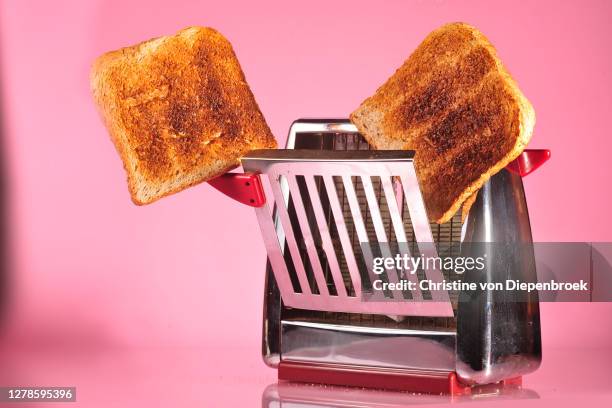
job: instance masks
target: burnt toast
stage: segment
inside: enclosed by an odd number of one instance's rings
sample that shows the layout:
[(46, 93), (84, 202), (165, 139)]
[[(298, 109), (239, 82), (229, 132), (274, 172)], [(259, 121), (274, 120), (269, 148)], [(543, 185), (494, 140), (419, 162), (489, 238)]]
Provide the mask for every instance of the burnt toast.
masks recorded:
[(447, 222), (466, 201), (465, 210), (469, 210), (479, 188), (494, 174), (503, 168), (521, 153), (531, 138), (535, 121), (535, 111), (499, 59), (494, 48), (484, 35), (475, 28), (465, 23), (451, 23), (433, 31), (403, 64), (372, 96), (368, 98), (350, 115), (350, 119), (373, 147), (379, 149), (415, 149), (415, 165), (430, 220), (440, 223)]

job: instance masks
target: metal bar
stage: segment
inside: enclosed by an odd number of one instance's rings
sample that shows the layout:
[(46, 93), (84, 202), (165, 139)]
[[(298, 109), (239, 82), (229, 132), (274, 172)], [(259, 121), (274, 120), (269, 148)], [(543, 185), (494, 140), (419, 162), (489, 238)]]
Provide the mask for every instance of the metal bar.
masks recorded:
[[(399, 252), (402, 256), (406, 255), (411, 256), (401, 215), (393, 187), (390, 177), (381, 177), (381, 181), (390, 216), (395, 233), (396, 239), (398, 243), (398, 248)], [(418, 287), (418, 277), (415, 271), (405, 271), (404, 275), (412, 282), (415, 284), (415, 290), (411, 291), (413, 301), (414, 300), (422, 300), (422, 294)]]
[(251, 161), (255, 161), (279, 163), (298, 163), (302, 162), (315, 163), (343, 162), (364, 164), (367, 163), (402, 163), (412, 159), (414, 155), (413, 151), (397, 150), (390, 151), (380, 150), (356, 150), (352, 151), (328, 150), (293, 150), (271, 149), (265, 149), (261, 150), (253, 150), (247, 153), (241, 160), (245, 163)]
[(349, 236), (344, 217), (338, 198), (336, 187), (332, 176), (324, 175), (323, 180), (336, 226), (343, 251), (354, 290), (356, 296), (360, 296), (362, 288), (358, 267), (353, 250), (353, 246)]
[(306, 185), (309, 193), (311, 203), (320, 234), (323, 248), (327, 257), (329, 268), (331, 272), (338, 296), (346, 297), (347, 293), (346, 289), (336, 254), (334, 248), (329, 229), (323, 209), (317, 187), (314, 182), (314, 178), (310, 175), (306, 175), (305, 178)]
[[(427, 257), (436, 257), (437, 253), (422, 195), (419, 187), (414, 165), (411, 163), (400, 176), (415, 235), (418, 245), (420, 253)], [(440, 282), (444, 279), (441, 271), (434, 269), (428, 269), (425, 271), (428, 278), (434, 282)], [(447, 291), (430, 291), (433, 301), (448, 302), (449, 298)], [(449, 307), (452, 313), (452, 307), (449, 303)]]
[(364, 314), (358, 317), (364, 321), (373, 322), (372, 315), (403, 316), (415, 316), (448, 317), (453, 316), (453, 311), (449, 302), (433, 301), (428, 300), (419, 302), (415, 301), (393, 301), (383, 298), (382, 301), (365, 301), (360, 297), (346, 297), (313, 295), (306, 295), (290, 292), (287, 296), (281, 289), (281, 294), (285, 305), (298, 309), (302, 309), (329, 312), (342, 312)]
[[(288, 288), (292, 288), (292, 285), (281, 247), (273, 220), (269, 212), (270, 203), (268, 202), (261, 207), (255, 208), (255, 212), (261, 229), (263, 240), (269, 260), (279, 287)], [(306, 288), (302, 287), (302, 293), (310, 294), (308, 285)]]
[[(373, 256), (372, 251), (357, 197), (350, 175), (341, 175), (344, 187), (345, 196), (348, 202), (358, 240), (359, 240), (364, 260), (370, 281), (371, 283), (378, 278), (373, 272)], [(373, 297), (379, 297), (383, 294), (379, 292), (375, 292)]]
[(300, 227), (302, 235), (320, 294), (325, 296), (329, 295), (327, 284), (323, 271), (309, 224), (304, 205), (303, 199), (300, 193), (296, 180), (295, 175), (291, 174), (287, 174), (286, 177)]
[[(280, 187), (281, 178), (279, 174), (269, 173), (270, 184), (276, 204), (277, 211), (285, 237), (300, 285), (303, 294), (311, 294), (312, 292), (307, 279), (307, 276), (293, 229), (291, 223), (284, 197)], [(274, 231), (274, 235), (276, 236), (276, 231)], [(290, 284), (287, 288), (291, 288)]]
[[(370, 176), (362, 174), (361, 179), (373, 224), (374, 228), (381, 252), (381, 255), (386, 258), (392, 258), (389, 246), (389, 242), (385, 230), (383, 221), (381, 217), (380, 211)], [(399, 281), (398, 273), (395, 268), (385, 269), (390, 283), (398, 283)], [(394, 299), (402, 300), (405, 299), (401, 290), (392, 291)]]

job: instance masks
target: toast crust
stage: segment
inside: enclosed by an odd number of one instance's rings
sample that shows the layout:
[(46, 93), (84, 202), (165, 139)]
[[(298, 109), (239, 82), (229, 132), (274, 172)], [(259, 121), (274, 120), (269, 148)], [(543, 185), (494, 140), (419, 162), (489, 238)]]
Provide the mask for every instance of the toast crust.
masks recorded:
[(469, 214), (471, 208), (475, 202), (477, 198), (478, 192), (478, 190), (477, 190), (463, 202), (461, 209), (461, 223), (465, 222)]
[(379, 149), (416, 149), (415, 163), (429, 218), (438, 223), (447, 222), (470, 196), (475, 200), (475, 193), (494, 174), (503, 168), (520, 154), (530, 140), (535, 122), (535, 112), (499, 59), (493, 46), (477, 29), (464, 23), (450, 23), (432, 32), (386, 83), (381, 86), (372, 97), (366, 99), (350, 118), (370, 144)]
[(104, 54), (94, 62), (91, 72), (91, 88), (97, 105), (127, 172), (129, 190), (133, 201), (140, 206), (218, 176), (239, 165), (239, 158), (251, 149), (276, 148), (276, 142), (256, 102), (229, 41), (213, 28), (189, 27), (171, 36), (157, 38)]

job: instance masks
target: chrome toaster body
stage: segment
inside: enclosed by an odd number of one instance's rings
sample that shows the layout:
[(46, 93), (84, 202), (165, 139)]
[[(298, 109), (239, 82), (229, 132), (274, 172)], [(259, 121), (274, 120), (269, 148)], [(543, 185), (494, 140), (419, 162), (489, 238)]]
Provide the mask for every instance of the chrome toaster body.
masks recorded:
[[(317, 296), (324, 292), (332, 299), (344, 279), (347, 295), (358, 293), (364, 288), (350, 287), (356, 276), (348, 277), (346, 272), (368, 274), (351, 269), (349, 256), (329, 256), (334, 247), (352, 245), (355, 253), (359, 252), (359, 240), (384, 241), (402, 230), (408, 246), (405, 250), (426, 251), (425, 241), (458, 246), (463, 242), (502, 242), (522, 244), (531, 242), (531, 232), (521, 177), (504, 170), (492, 177), (481, 190), (464, 224), (459, 215), (443, 225), (423, 223), (424, 218), (413, 216), (424, 210), (420, 193), (413, 197), (406, 185), (415, 187), (413, 179), (395, 183), (393, 177), (381, 177), (371, 185), (365, 181), (351, 192), (350, 173), (339, 174), (337, 180), (303, 180), (301, 184), (279, 178), (279, 171), (270, 167), (270, 163), (291, 162), (283, 171), (299, 174), (309, 170), (300, 160), (307, 156), (307, 163), (365, 159), (375, 166), (382, 161), (394, 161), (394, 155), (382, 154), (380, 160), (349, 121), (342, 119), (313, 119), (293, 122), (286, 147), (297, 150), (295, 156), (283, 152), (282, 157), (255, 152), (242, 161), (246, 171), (270, 174), (279, 185), (265, 194), (287, 202), (286, 212), (280, 215), (277, 207), (257, 209), (269, 256), (266, 271), (263, 323), (262, 354), (267, 365), (277, 367), (284, 364), (313, 365), (323, 370), (347, 370), (362, 369), (373, 374), (403, 374), (426, 378), (445, 378), (453, 372), (466, 385), (494, 383), (531, 372), (539, 366), (541, 355), (539, 311), (537, 295), (532, 295), (524, 302), (498, 302), (490, 292), (467, 300), (443, 293), (416, 294), (427, 298), (429, 302), (372, 302), (366, 314), (343, 302), (338, 309), (333, 302), (317, 304)], [(505, 252), (491, 255), (485, 272), (469, 277), (474, 280), (536, 279), (534, 257), (524, 256), (524, 250), (518, 258)], [(307, 278), (316, 289), (306, 301), (299, 293), (282, 296), (271, 264), (294, 265), (285, 258), (299, 256), (302, 261), (319, 259), (321, 265), (308, 265), (303, 272), (286, 271), (295, 282), (283, 282), (284, 286), (304, 286)], [(418, 305), (402, 314), (401, 303), (429, 304), (420, 314)], [(311, 199), (291, 204), (290, 193), (299, 191)], [(362, 207), (361, 220), (350, 221), (355, 215), (355, 197)], [(411, 154), (397, 155), (396, 159), (411, 165)], [(441, 270), (439, 276), (426, 276), (436, 280), (453, 278)], [(274, 222), (264, 226), (261, 219), (269, 217)], [(289, 223), (297, 231), (284, 231)], [(379, 214), (367, 211), (375, 206)], [(335, 183), (335, 191), (329, 188), (330, 183)]]

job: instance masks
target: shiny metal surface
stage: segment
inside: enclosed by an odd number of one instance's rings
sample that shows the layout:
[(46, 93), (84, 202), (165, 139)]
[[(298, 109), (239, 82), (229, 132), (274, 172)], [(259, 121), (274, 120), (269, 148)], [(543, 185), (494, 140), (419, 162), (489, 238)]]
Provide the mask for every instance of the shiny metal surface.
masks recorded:
[[(362, 292), (361, 280), (359, 277), (359, 272), (357, 263), (354, 252), (350, 250), (352, 243), (343, 214), (336, 187), (331, 176), (328, 175), (323, 177), (324, 183), (330, 203), (330, 207), (335, 221), (338, 233), (338, 238), (340, 241), (346, 263), (356, 292)], [(371, 256), (368, 258), (366, 255), (366, 259), (371, 259)]]
[[(265, 364), (271, 367), (277, 367), (280, 357), (280, 326), (282, 303), (279, 290), (268, 260), (266, 264), (262, 332), (262, 358)], [(332, 120), (323, 119), (305, 120), (297, 120), (291, 125), (285, 149), (295, 149), (296, 136), (298, 132), (302, 133), (327, 132), (332, 129), (349, 133), (357, 133), (356, 127), (345, 119)], [(277, 219), (273, 227), (281, 245), (285, 243), (285, 234)], [(338, 229), (346, 232), (342, 239), (342, 248), (348, 248), (350, 241), (346, 227), (340, 224)], [(288, 198), (288, 188), (285, 182), (281, 187), (286, 202)], [(356, 272), (356, 262), (351, 264), (351, 270)], [(337, 220), (342, 218), (337, 212), (334, 216)], [(345, 253), (346, 260), (350, 262), (351, 257)], [(266, 195), (270, 196), (269, 185), (268, 187)], [(331, 183), (326, 183), (326, 186), (331, 186)], [(275, 216), (274, 212), (269, 214)]]
[(270, 270), (270, 264), (266, 261), (265, 287), (264, 291), (263, 304), (262, 339), (262, 358), (265, 364), (271, 367), (277, 367), (280, 360), (280, 340), (281, 303), (279, 290), (273, 275)]
[(329, 133), (358, 133), (356, 126), (346, 119), (300, 119), (293, 122), (290, 128), (286, 146), (287, 149), (295, 149), (296, 137), (298, 133), (302, 134)]
[[(527, 373), (538, 367), (541, 354), (537, 297), (521, 304), (501, 302), (489, 293), (475, 301), (456, 304), (456, 318), (429, 321), (425, 318), (406, 317), (404, 321), (394, 321), (382, 315), (332, 313), (293, 309), (283, 304), (276, 282), (268, 264), (264, 316), (263, 357), (267, 364), (274, 366), (282, 359), (318, 362), (410, 368), (456, 370), (463, 381), (473, 384), (484, 384)], [(427, 243), (471, 242), (531, 243), (531, 233), (521, 179), (503, 170), (488, 182), (480, 192), (466, 223), (459, 229), (458, 224), (438, 225), (410, 221), (407, 225), (402, 211), (410, 205), (409, 194), (420, 194), (416, 180), (390, 180), (379, 184), (375, 202), (367, 185), (357, 191), (352, 178), (346, 175), (336, 182), (330, 174), (324, 175), (319, 185), (311, 181), (306, 187), (311, 197), (326, 191), (330, 203), (314, 209), (314, 222), (308, 226), (321, 229), (326, 233), (330, 212), (336, 221), (337, 233), (331, 239), (341, 243), (342, 253), (351, 273), (350, 278), (355, 285), (361, 285), (355, 257), (355, 241), (386, 240), (393, 238), (404, 243), (402, 232), (411, 243), (419, 242), (419, 251), (427, 251)], [(351, 158), (334, 151), (330, 157), (325, 150), (364, 150), (362, 145), (350, 145), (343, 138), (333, 139), (333, 145), (325, 145), (323, 134), (357, 134), (353, 125), (341, 119), (331, 120), (306, 120), (294, 122), (286, 146), (319, 150), (319, 161), (329, 158)], [(496, 260), (511, 263), (513, 268), (498, 268), (499, 264), (491, 263), (485, 275), (468, 277), (477, 281), (496, 279), (503, 273), (519, 278), (535, 279), (535, 270), (530, 259)], [(276, 220), (269, 222), (270, 231), (276, 230), (279, 245), (287, 251), (276, 258), (290, 262), (291, 246), (286, 242), (281, 218), (273, 214)], [(275, 195), (287, 205), (289, 201), (289, 184), (285, 181)], [(372, 219), (371, 211), (362, 202), (369, 202), (380, 209), (372, 215), (386, 225), (384, 229)], [(320, 244), (326, 253), (330, 253), (329, 238), (322, 237)], [(425, 213), (424, 207), (412, 207), (409, 214)], [(371, 260), (366, 247), (361, 256)], [(296, 241), (294, 250), (299, 249), (305, 243)], [(381, 195), (387, 204), (383, 206), (379, 202)], [(344, 221), (347, 213), (351, 219), (349, 224)], [(336, 286), (339, 280), (331, 274)], [(273, 209), (268, 208), (267, 213), (269, 218)], [(287, 212), (286, 218), (296, 217)], [(389, 198), (395, 192), (395, 201)], [(322, 211), (328, 217), (324, 221)], [(302, 247), (302, 255), (308, 256)]]
[[(541, 360), (541, 346), (538, 292), (524, 293), (521, 301), (507, 299), (507, 293), (490, 291), (483, 291), (475, 294), (460, 294), (457, 316), (457, 372), (461, 380), (468, 383), (492, 383), (508, 377), (526, 374), (538, 368)], [(475, 273), (467, 272), (464, 281), (479, 282), (504, 282), (508, 279), (519, 279), (525, 282), (536, 282), (537, 278), (532, 243), (531, 229), (522, 181), (518, 175), (503, 170), (491, 178), (481, 189), (466, 221), (464, 243), (491, 243), (487, 244), (472, 244), (471, 249), (487, 253), (486, 271)]]
[[(343, 251), (344, 257), (354, 283), (353, 291), (362, 291), (357, 264), (352, 247), (359, 246), (359, 241), (368, 242), (368, 232), (361, 214), (358, 195), (354, 190), (352, 183), (343, 182), (339, 185), (334, 184), (331, 176), (323, 176), (325, 187)], [(293, 123), (289, 132), (286, 148), (291, 149), (297, 148), (304, 149), (347, 151), (363, 150), (369, 147), (363, 142), (359, 142), (360, 137), (355, 126), (345, 119), (301, 119)], [(262, 337), (262, 356), (265, 363), (272, 367), (276, 367), (280, 359), (280, 346), (281, 342), (280, 321), (283, 315), (293, 315), (293, 311), (283, 306), (278, 287), (268, 261), (266, 269), (266, 280), (264, 297)], [(448, 331), (454, 331), (455, 325), (454, 318), (425, 319), (420, 317), (412, 318), (404, 318), (403, 326), (420, 328), (441, 327)], [(268, 207), (265, 214), (272, 215), (276, 221), (267, 224), (271, 235), (276, 232), (280, 244), (289, 252), (296, 246), (287, 241), (278, 215)], [(392, 321), (383, 316), (371, 315), (351, 315), (351, 323), (360, 326), (377, 325), (385, 327)], [(449, 242), (459, 239), (457, 226), (453, 231), (453, 221), (441, 229), (438, 225), (436, 233), (439, 242)], [(403, 218), (406, 206), (402, 184), (394, 180), (394, 189), (397, 205)], [(414, 231), (411, 222), (406, 226), (404, 220), (405, 234), (410, 241), (415, 240)], [(287, 182), (280, 184), (281, 195), (287, 204), (289, 195)], [(315, 312), (308, 312), (301, 320), (308, 321), (320, 319)], [(324, 317), (328, 320), (346, 322), (347, 316), (340, 314), (335, 317)], [(398, 234), (397, 241), (403, 241), (400, 227), (394, 222), (394, 231)], [(344, 218), (348, 210), (351, 214), (354, 225), (347, 225)], [(334, 141), (329, 145), (322, 140), (323, 134), (332, 136)], [(387, 186), (384, 192), (393, 212), (393, 202), (388, 195)], [(264, 184), (267, 198), (272, 195), (269, 184)], [(422, 296), (420, 292), (412, 293), (413, 299), (420, 300)], [(371, 249), (368, 254), (364, 253), (366, 260), (371, 265)], [(299, 281), (302, 287), (309, 286)], [(410, 280), (417, 279), (411, 275)]]
[[(322, 186), (335, 178), (342, 179), (360, 242), (378, 246), (384, 257), (391, 257), (388, 234), (381, 214), (383, 203), (374, 190), (373, 179), (390, 181), (394, 178), (401, 178), (408, 210), (417, 238), (423, 237), (431, 243), (433, 239), (419, 188), (411, 151), (367, 151), (260, 150), (251, 152), (241, 159), (245, 171), (259, 173), (262, 184), (268, 184), (273, 193), (264, 205), (256, 210), (269, 260), (285, 305), (294, 308), (354, 313), (383, 314), (397, 316), (454, 316), (447, 290), (431, 291), (432, 300), (392, 302), (388, 300), (405, 300), (401, 290), (392, 292), (390, 298), (383, 301), (364, 301), (361, 290), (364, 286), (363, 279), (368, 279), (367, 287), (372, 287), (373, 282), (382, 277), (373, 274), (369, 251), (365, 250), (363, 266), (368, 272), (368, 278), (346, 268), (341, 270), (328, 228), (339, 228), (323, 214), (321, 197), (314, 183), (319, 183), (322, 192), (331, 189), (331, 185)], [(276, 208), (279, 221), (278, 226), (283, 229), (291, 260), (285, 257), (284, 244), (272, 226), (275, 218), (270, 215), (272, 206)], [(376, 236), (370, 237), (361, 233), (366, 228), (362, 225), (364, 216), (371, 220)], [(367, 210), (361, 210), (362, 203), (354, 193), (358, 183), (364, 189)], [(435, 282), (442, 281), (443, 277), (440, 270), (427, 270), (427, 278)], [(389, 194), (393, 200), (385, 203), (385, 213), (392, 212), (397, 203), (393, 194)], [(428, 256), (436, 256), (435, 247), (429, 244), (426, 252), (419, 241), (419, 249)], [(388, 282), (399, 282), (396, 270), (386, 272)], [(342, 247), (342, 239), (337, 244), (338, 253), (354, 251), (354, 246)], [(282, 189), (284, 180), (288, 184), (289, 202)], [(326, 205), (333, 205), (337, 200), (327, 200)], [(289, 214), (295, 212), (295, 224)], [(347, 292), (347, 285), (353, 288), (352, 293)], [(298, 180), (302, 180), (304, 188), (300, 188)], [(407, 249), (407, 241), (399, 242)], [(299, 250), (305, 247), (305, 254)]]
[(282, 337), (281, 356), (283, 360), (341, 364), (350, 364), (383, 368), (399, 368), (417, 370), (452, 372), (455, 367), (455, 333), (447, 331), (426, 331), (353, 326), (349, 325), (283, 320), (281, 324)]

